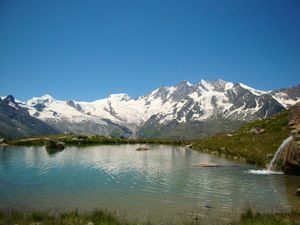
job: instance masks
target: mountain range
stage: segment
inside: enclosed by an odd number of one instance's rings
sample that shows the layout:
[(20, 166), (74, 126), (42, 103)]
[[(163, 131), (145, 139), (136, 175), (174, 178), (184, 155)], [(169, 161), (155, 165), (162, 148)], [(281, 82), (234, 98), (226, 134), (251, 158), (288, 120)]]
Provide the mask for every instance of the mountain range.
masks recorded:
[(106, 98), (90, 102), (70, 100), (58, 100), (48, 95), (33, 98), (25, 102), (15, 100), (13, 96), (0, 97), (0, 136), (7, 138), (17, 138), (37, 135), (59, 133), (83, 133), (103, 135), (148, 138), (174, 138), (187, 139), (203, 137), (219, 133), (230, 132), (248, 121), (266, 118), (287, 109), (300, 100), (300, 84), (292, 87), (269, 91), (261, 91), (240, 83), (227, 82), (223, 80), (209, 81), (202, 80), (196, 84), (192, 84), (187, 81), (183, 81), (174, 86), (163, 86), (143, 96), (136, 98), (132, 98), (126, 94), (113, 94)]

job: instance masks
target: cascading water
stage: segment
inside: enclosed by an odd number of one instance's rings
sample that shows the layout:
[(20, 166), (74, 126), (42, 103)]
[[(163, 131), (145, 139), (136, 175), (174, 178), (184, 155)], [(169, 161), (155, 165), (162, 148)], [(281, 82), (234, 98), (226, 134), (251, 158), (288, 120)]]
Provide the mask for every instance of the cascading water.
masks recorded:
[(289, 137), (285, 139), (279, 147), (270, 163), (270, 164), (267, 170), (270, 171), (275, 167), (278, 160), (280, 156), (286, 147), (291, 141), (293, 137), (294, 136), (289, 136)]
[(275, 167), (280, 156), (283, 152), (289, 143), (292, 141), (293, 137), (294, 136), (290, 136), (284, 140), (277, 150), (267, 169), (268, 170), (249, 170), (249, 173), (258, 174), (284, 174), (281, 172), (273, 171), (273, 170)]

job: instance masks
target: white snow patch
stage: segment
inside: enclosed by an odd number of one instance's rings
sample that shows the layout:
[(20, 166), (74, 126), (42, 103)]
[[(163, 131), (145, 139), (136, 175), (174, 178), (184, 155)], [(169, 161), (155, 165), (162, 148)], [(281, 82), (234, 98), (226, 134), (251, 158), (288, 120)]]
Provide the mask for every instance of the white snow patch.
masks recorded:
[(18, 109), (14, 103), (10, 102), (9, 101), (8, 105), (16, 109)]
[(244, 84), (240, 83), (238, 84), (245, 89), (249, 90), (250, 92), (257, 96), (261, 96), (261, 95), (269, 93), (268, 91), (264, 91), (255, 89), (248, 86)]
[(300, 101), (300, 98), (297, 98), (296, 100), (289, 98), (287, 94), (282, 92), (278, 93), (277, 92), (274, 96), (273, 94), (273, 98), (281, 104), (281, 105), (287, 109), (289, 108), (295, 104), (299, 101)]
[(235, 85), (231, 82), (226, 82), (225, 87), (225, 91), (226, 91), (233, 88), (234, 86)]
[(212, 90), (214, 88), (209, 84), (210, 83), (206, 81), (202, 79), (201, 78), (200, 84), (205, 90), (206, 88), (206, 91)]

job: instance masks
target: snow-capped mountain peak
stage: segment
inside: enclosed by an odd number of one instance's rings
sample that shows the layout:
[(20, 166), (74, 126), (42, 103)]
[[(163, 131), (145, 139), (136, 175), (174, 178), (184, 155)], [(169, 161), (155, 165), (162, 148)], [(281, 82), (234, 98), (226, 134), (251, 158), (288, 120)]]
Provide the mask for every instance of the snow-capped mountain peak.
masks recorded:
[(118, 101), (127, 101), (131, 99), (132, 98), (128, 95), (124, 93), (119, 93), (121, 94), (111, 94), (108, 98), (108, 99)]
[(44, 104), (50, 104), (56, 100), (51, 96), (52, 95), (46, 94), (45, 95), (38, 97), (34, 97), (26, 102), (28, 103), (27, 104), (32, 105), (39, 104), (37, 103)]
[(180, 82), (175, 86), (179, 87), (177, 86), (189, 86), (189, 87), (193, 86), (193, 84), (186, 80), (184, 80)]
[(230, 82), (227, 82), (221, 79), (216, 80), (212, 81), (207, 81), (202, 79), (196, 86), (196, 87), (199, 91), (203, 93), (204, 92), (215, 91), (220, 92), (224, 92), (228, 90), (233, 88), (234, 87), (234, 83)]
[[(90, 102), (86, 102), (70, 100), (66, 101), (58, 100), (49, 95), (45, 95), (40, 97), (35, 97), (25, 102), (23, 106), (28, 109), (29, 113), (33, 116), (54, 125), (58, 128), (63, 128), (68, 131), (73, 131), (84, 130), (88, 123), (90, 132), (112, 132), (112, 128), (119, 130), (127, 129), (134, 134), (142, 127), (152, 124), (159, 124), (156, 126), (167, 126), (175, 121), (177, 123), (189, 123), (193, 121), (221, 120), (234, 120), (243, 121), (264, 118), (274, 114), (288, 107), (300, 97), (300, 88), (287, 91), (282, 90), (270, 92), (258, 90), (241, 83), (234, 83), (220, 80), (210, 81), (202, 80), (194, 85), (187, 81), (183, 81), (173, 86), (163, 86), (147, 94), (135, 99), (124, 93), (118, 94), (112, 94), (105, 98)], [(292, 99), (289, 97), (292, 92)]]
[(209, 84), (211, 83), (205, 80), (201, 79), (198, 86), (201, 91), (208, 91), (213, 90), (214, 86), (213, 88), (213, 85)]

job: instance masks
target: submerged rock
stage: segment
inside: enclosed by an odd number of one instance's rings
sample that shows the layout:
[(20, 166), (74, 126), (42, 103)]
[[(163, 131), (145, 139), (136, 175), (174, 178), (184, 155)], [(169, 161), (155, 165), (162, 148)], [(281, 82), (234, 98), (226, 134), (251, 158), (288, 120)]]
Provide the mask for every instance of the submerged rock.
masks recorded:
[(135, 150), (137, 151), (148, 151), (150, 149), (146, 147), (140, 147)]
[(202, 168), (209, 167), (220, 167), (223, 165), (212, 163), (198, 163), (200, 164), (195, 164), (194, 167), (198, 167)]
[(205, 204), (204, 207), (208, 209), (210, 209), (214, 207), (208, 204)]

